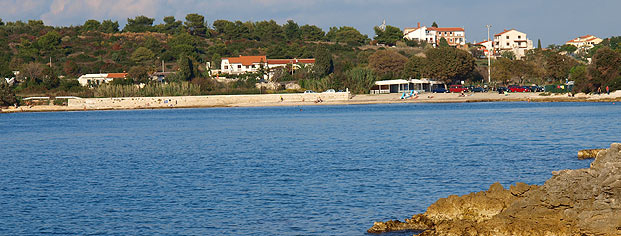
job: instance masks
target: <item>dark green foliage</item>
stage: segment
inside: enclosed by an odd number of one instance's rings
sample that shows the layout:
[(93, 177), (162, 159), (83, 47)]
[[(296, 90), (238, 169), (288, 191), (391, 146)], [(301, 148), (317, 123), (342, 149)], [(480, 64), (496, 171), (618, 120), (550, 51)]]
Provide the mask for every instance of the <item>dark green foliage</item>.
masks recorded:
[(326, 36), (327, 39), (332, 42), (345, 43), (349, 45), (355, 46), (359, 46), (364, 44), (368, 40), (367, 36), (363, 35), (356, 29), (352, 27), (343, 26), (339, 28), (335, 27), (330, 27), (330, 29)]
[(104, 20), (101, 25), (100, 28), (101, 32), (108, 33), (115, 33), (119, 32), (119, 25), (118, 21), (106, 20)]
[(448, 47), (444, 48), (428, 49), (425, 53), (427, 60), (427, 75), (431, 78), (441, 80), (448, 84), (450, 84), (456, 80), (463, 79), (475, 69), (475, 61), (471, 54), (466, 51), (459, 49)]
[(408, 61), (405, 65), (404, 72), (404, 76), (408, 78), (419, 79), (423, 78), (425, 76), (425, 72), (427, 65), (426, 60), (424, 57), (416, 56), (417, 55), (410, 57)]
[(14, 91), (8, 83), (2, 78), (1, 80), (0, 78), (0, 106), (8, 106), (13, 105), (17, 102)]
[(397, 41), (399, 41), (403, 38), (403, 34), (401, 30), (401, 29), (398, 28), (393, 26), (387, 25), (384, 31), (380, 28), (376, 26), (374, 29), (376, 35), (374, 39), (380, 44), (384, 44), (386, 45), (393, 46), (395, 45)]
[(38, 39), (37, 42), (38, 48), (42, 49), (43, 50), (52, 50), (56, 48), (60, 45), (61, 41), (61, 38), (59, 33), (55, 31), (50, 31), (43, 36)]
[(204, 19), (204, 16), (198, 14), (192, 13), (194, 14), (190, 14), (186, 15), (186, 18), (185, 25), (188, 31), (191, 35), (204, 36), (206, 36), (207, 30)]
[(318, 41), (323, 40), (325, 36), (325, 32), (320, 28), (316, 26), (312, 25), (304, 25), (300, 27), (300, 32), (302, 40), (309, 41)]
[(154, 55), (152, 51), (147, 48), (143, 47), (139, 47), (133, 52), (131, 56), (131, 60), (138, 64), (145, 64), (152, 63), (155, 56)]
[(542, 49), (541, 40), (539, 39), (538, 38), (537, 49)]
[(313, 69), (315, 73), (315, 78), (320, 78), (330, 74), (334, 71), (334, 64), (332, 55), (328, 49), (323, 47), (318, 47), (316, 51), (314, 56), (316, 61), (314, 66)]
[(441, 37), (439, 41), (439, 45), (437, 45), (441, 48), (449, 47), (448, 41), (443, 37)]
[(374, 71), (376, 75), (382, 79), (397, 79), (402, 78), (402, 74), (404, 70), (407, 59), (406, 57), (394, 51), (390, 50), (380, 50), (372, 54), (369, 58), (369, 64), (370, 68)]
[(346, 79), (343, 85), (351, 91), (351, 92), (361, 94), (368, 93), (370, 88), (372, 87), (375, 81), (380, 80), (376, 76), (372, 69), (365, 67), (356, 67), (346, 72), (345, 77)]
[(281, 26), (277, 24), (274, 20), (269, 20), (271, 21), (265, 21), (257, 22), (255, 25), (254, 37), (260, 41), (283, 41), (285, 38), (285, 36)]
[(87, 20), (82, 27), (82, 31), (96, 31), (100, 29), (101, 25), (101, 23), (100, 22), (96, 20), (90, 19), (91, 20)]
[(433, 27), (437, 28), (438, 26), (438, 24), (434, 21), (431, 26), (432, 27)]
[(607, 47), (601, 47), (593, 57), (593, 62), (588, 68), (588, 75), (590, 80), (593, 87), (591, 88), (599, 87), (603, 87), (608, 86), (615, 90), (621, 89), (621, 53), (613, 50)]
[(144, 32), (151, 31), (153, 27), (152, 24), (153, 26), (154, 19), (141, 15), (142, 16), (138, 16), (133, 19), (129, 18), (126, 20), (128, 21), (123, 30), (123, 31), (128, 32)]
[(568, 79), (569, 72), (572, 67), (576, 64), (576, 61), (570, 57), (561, 55), (555, 53), (553, 54), (549, 54), (546, 58), (545, 68), (546, 70), (546, 77), (562, 83)]
[(190, 57), (181, 55), (177, 61), (178, 71), (176, 74), (176, 79), (183, 81), (190, 81), (195, 76), (194, 71), (193, 63)]
[(174, 16), (167, 16), (163, 18), (164, 24), (157, 25), (156, 27), (158, 32), (162, 33), (173, 34), (180, 32), (183, 23), (181, 21), (177, 20), (176, 20)]
[(299, 40), (301, 35), (300, 33), (300, 29), (297, 23), (296, 24), (293, 20), (289, 20), (288, 19), (287, 24), (283, 25), (283, 29), (285, 34), (285, 36), (288, 41), (292, 41)]
[(571, 53), (575, 52), (578, 48), (576, 46), (569, 44), (564, 44), (566, 45), (562, 45), (559, 49), (559, 51), (564, 52)]
[(149, 68), (145, 66), (133, 66), (128, 72), (128, 77), (134, 81), (134, 83), (147, 83), (149, 80)]

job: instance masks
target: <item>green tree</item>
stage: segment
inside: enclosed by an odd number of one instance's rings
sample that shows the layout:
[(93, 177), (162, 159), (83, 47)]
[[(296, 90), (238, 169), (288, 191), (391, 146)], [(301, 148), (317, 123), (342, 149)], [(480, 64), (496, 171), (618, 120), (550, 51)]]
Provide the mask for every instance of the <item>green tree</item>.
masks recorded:
[(316, 51), (315, 52), (315, 64), (313, 68), (314, 71), (316, 75), (315, 78), (320, 78), (328, 75), (332, 73), (334, 69), (334, 65), (333, 58), (331, 53), (327, 48), (323, 47), (318, 47)]
[(181, 21), (177, 20), (176, 20), (174, 16), (167, 16), (163, 18), (164, 24), (158, 25), (158, 31), (162, 33), (173, 34), (178, 33), (182, 27), (183, 23)]
[(512, 61), (509, 59), (504, 57), (500, 57), (493, 61), (491, 69), (491, 76), (493, 80), (497, 83), (506, 84), (510, 83), (509, 82), (512, 78), (513, 77), (511, 67), (512, 69)]
[(501, 53), (501, 57), (506, 58), (510, 60), (515, 60), (516, 58), (515, 53), (512, 51), (504, 51)]
[(574, 81), (575, 83), (574, 90), (576, 91), (588, 93), (594, 91), (593, 88), (595, 87), (589, 79), (587, 75), (587, 66), (585, 65), (578, 65), (573, 67), (570, 71), (570, 75), (569, 76), (570, 80)]
[(354, 27), (343, 26), (339, 28), (335, 27), (331, 27), (329, 31), (326, 35), (326, 37), (329, 41), (334, 42), (345, 43), (349, 45), (355, 46), (359, 46), (365, 43), (366, 40), (368, 39), (367, 36), (363, 35), (357, 30)]
[(204, 36), (206, 36), (207, 30), (206, 24), (205, 23), (204, 16), (197, 14), (193, 13), (191, 14), (187, 14), (185, 18), (186, 19), (185, 24), (186, 27), (191, 35)]
[(100, 30), (101, 32), (108, 33), (115, 33), (119, 32), (119, 25), (118, 21), (106, 20), (105, 20), (101, 23)]
[(300, 38), (300, 28), (297, 23), (296, 23), (292, 20), (288, 20), (286, 24), (283, 27), (286, 39), (289, 41), (299, 40)]
[(211, 67), (214, 69), (220, 69), (221, 61), (221, 55), (217, 53), (214, 53), (211, 58)]
[(302, 40), (309, 41), (318, 41), (322, 40), (325, 36), (325, 32), (320, 28), (316, 26), (312, 25), (304, 25), (300, 27), (300, 31)]
[(145, 66), (132, 66), (128, 72), (128, 77), (132, 79), (133, 79), (134, 82), (139, 83), (148, 83), (149, 81), (149, 68)]
[(591, 83), (595, 87), (603, 87), (608, 86), (614, 90), (621, 89), (621, 53), (615, 51), (607, 47), (603, 47), (598, 50), (593, 57), (592, 63), (588, 68), (588, 76), (592, 82)]
[(100, 22), (96, 20), (90, 19), (85, 22), (82, 27), (82, 31), (86, 32), (87, 31), (97, 31), (100, 29), (101, 25), (101, 23)]
[(255, 38), (261, 41), (280, 41), (284, 39), (285, 39), (284, 33), (282, 27), (275, 22), (274, 20), (269, 20), (271, 21), (265, 21), (257, 22), (255, 26), (254, 34), (254, 38)]
[(565, 82), (566, 79), (568, 79), (570, 69), (576, 64), (575, 60), (567, 56), (560, 55), (556, 53), (553, 53), (546, 56), (545, 66), (544, 67), (546, 71), (546, 75), (547, 77), (559, 82)]
[(439, 44), (438, 44), (440, 48), (450, 47), (450, 45), (449, 45), (447, 40), (443, 37), (441, 37), (439, 41)]
[(569, 44), (564, 44), (566, 45), (562, 45), (559, 49), (560, 52), (564, 52), (571, 53), (575, 52), (578, 48), (576, 46)]
[(436, 48), (428, 49), (425, 53), (427, 60), (427, 65), (428, 76), (435, 79), (440, 79), (447, 83), (451, 83), (455, 80), (464, 78), (474, 70), (475, 66), (475, 61), (471, 54), (463, 50), (450, 47), (444, 48)]
[(153, 26), (154, 18), (150, 18), (143, 15), (139, 16), (138, 16), (133, 19), (129, 18), (126, 20), (128, 21), (123, 30), (123, 31), (128, 32), (143, 32), (152, 31)]
[(183, 55), (181, 56), (180, 56), (177, 62), (178, 70), (176, 74), (178, 79), (185, 81), (190, 81), (195, 76), (194, 71), (193, 63), (190, 57)]
[(50, 31), (43, 36), (41, 37), (37, 40), (37, 44), (40, 49), (47, 50), (52, 50), (56, 48), (60, 45), (61, 41), (61, 38), (59, 33), (55, 31)]
[(438, 25), (435, 21), (433, 22), (431, 27), (438, 28)]
[(17, 103), (14, 90), (11, 87), (4, 79), (0, 79), (0, 106), (9, 106)]
[(401, 40), (403, 38), (403, 34), (401, 30), (401, 29), (398, 28), (393, 26), (387, 25), (385, 29), (383, 30), (379, 27), (374, 27), (374, 30), (376, 35), (374, 39), (379, 43), (391, 46), (395, 45), (397, 41)]
[(131, 55), (131, 60), (139, 64), (146, 64), (152, 62), (155, 56), (153, 52), (147, 48), (145, 47), (138, 47)]
[(368, 93), (370, 89), (378, 79), (373, 70), (367, 67), (356, 67), (344, 73), (346, 79), (344, 85), (346, 87), (353, 93), (359, 94), (363, 94)]
[(537, 49), (542, 49), (541, 42), (541, 41), (542, 40), (538, 39)]
[(414, 55), (410, 57), (405, 65), (404, 72), (404, 76), (410, 78), (416, 79), (420, 79), (427, 75), (423, 74), (425, 73), (427, 65), (426, 58), (419, 56)]
[(408, 59), (404, 56), (398, 53), (391, 50), (379, 50), (373, 54), (369, 58), (369, 67), (374, 71), (376, 75), (382, 79), (396, 79), (401, 77)]

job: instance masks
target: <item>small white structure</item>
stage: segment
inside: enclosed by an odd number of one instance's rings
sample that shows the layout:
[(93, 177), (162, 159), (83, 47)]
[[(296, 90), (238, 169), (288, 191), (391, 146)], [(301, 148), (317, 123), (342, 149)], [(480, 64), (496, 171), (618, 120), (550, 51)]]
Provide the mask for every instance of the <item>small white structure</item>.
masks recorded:
[(108, 83), (112, 82), (115, 78), (123, 78), (123, 79), (127, 77), (127, 73), (107, 73), (105, 74), (87, 74), (83, 75), (78, 78), (78, 82), (83, 86), (96, 86), (101, 84)]
[(473, 44), (480, 49), (478, 50), (483, 50), (484, 54), (486, 57), (492, 55), (493, 57), (494, 53), (493, 42), (489, 40), (488, 40)]
[(266, 56), (238, 56), (240, 57), (223, 58), (221, 64), (220, 70), (212, 70), (212, 74), (230, 74), (234, 75), (258, 72), (262, 68), (270, 72), (267, 76), (271, 78), (274, 71), (271, 69), (284, 68), (288, 65), (292, 65), (293, 69), (298, 69), (304, 66), (314, 65), (315, 59), (311, 58), (307, 59), (267, 59)]
[(503, 52), (508, 51), (512, 51), (518, 60), (526, 56), (526, 51), (533, 49), (533, 44), (531, 40), (527, 39), (527, 35), (514, 29), (508, 30), (505, 29), (503, 32), (494, 35), (494, 50), (497, 54), (495, 55), (497, 56)]
[(461, 47), (465, 45), (466, 41), (465, 36), (465, 32), (464, 28), (456, 27), (432, 27), (420, 26), (420, 22), (416, 28), (404, 28), (404, 38), (410, 40), (414, 40), (423, 41), (433, 45), (435, 48), (438, 44), (441, 38), (445, 38), (450, 46)]
[(4, 78), (4, 79), (8, 85), (13, 85), (15, 82), (15, 77), (11, 77), (13, 78)]
[(380, 94), (397, 93), (401, 93), (408, 92), (413, 90), (419, 92), (430, 92), (433, 88), (434, 85), (442, 85), (445, 83), (425, 78), (424, 78), (422, 79), (414, 79), (404, 80), (406, 79), (390, 80), (376, 81), (374, 86), (370, 89), (370, 94)]
[(565, 44), (572, 45), (578, 48), (578, 50), (587, 50), (592, 48), (596, 45), (602, 42), (603, 40), (595, 36), (591, 35), (584, 35), (586, 36), (581, 36), (579, 37), (566, 42)]

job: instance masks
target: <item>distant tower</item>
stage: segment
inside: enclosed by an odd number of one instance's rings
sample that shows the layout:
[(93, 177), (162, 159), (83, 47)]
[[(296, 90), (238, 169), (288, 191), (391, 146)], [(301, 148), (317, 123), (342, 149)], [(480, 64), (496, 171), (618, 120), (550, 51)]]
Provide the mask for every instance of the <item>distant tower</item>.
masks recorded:
[(379, 26), (379, 28), (383, 31), (385, 31), (386, 27), (386, 22), (384, 18), (382, 25)]

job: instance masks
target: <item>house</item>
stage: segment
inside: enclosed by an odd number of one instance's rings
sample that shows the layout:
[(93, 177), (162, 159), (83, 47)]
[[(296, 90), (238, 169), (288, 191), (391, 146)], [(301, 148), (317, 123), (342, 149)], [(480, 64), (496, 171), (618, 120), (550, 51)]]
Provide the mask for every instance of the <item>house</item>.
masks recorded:
[(437, 47), (441, 38), (445, 38), (447, 42), (450, 46), (457, 47), (464, 47), (466, 43), (465, 34), (464, 28), (456, 27), (432, 27), (420, 26), (420, 22), (416, 28), (404, 28), (404, 38), (410, 40), (417, 40), (422, 42), (426, 42), (433, 45), (435, 47)]
[(503, 32), (494, 35), (494, 51), (497, 57), (504, 52), (509, 51), (514, 53), (516, 59), (520, 59), (526, 56), (526, 51), (533, 49), (533, 44), (531, 40), (527, 39), (527, 35), (521, 32), (514, 29), (508, 30), (505, 29)]
[(597, 44), (601, 43), (603, 40), (595, 36), (591, 35), (584, 35), (586, 36), (581, 36), (579, 37), (566, 42), (565, 44), (572, 45), (578, 48), (578, 50), (587, 50), (594, 47)]
[(88, 86), (90, 87), (95, 86), (106, 83), (109, 83), (115, 79), (115, 78), (124, 79), (126, 78), (128, 73), (108, 73), (104, 74), (87, 74), (83, 75), (78, 78), (78, 82), (83, 86)]
[(494, 53), (493, 42), (491, 40), (487, 40), (477, 43), (476, 43), (473, 45), (483, 52), (486, 57), (492, 55), (493, 57)]
[(431, 92), (434, 86), (445, 86), (443, 82), (433, 80), (431, 79), (423, 78), (421, 79), (411, 79), (407, 80), (403, 79), (391, 80), (376, 81), (370, 91), (371, 94), (398, 93), (406, 93), (411, 91), (426, 92)]
[(257, 73), (263, 68), (267, 71), (271, 72), (267, 75), (269, 79), (273, 75), (274, 71), (272, 69), (280, 68), (284, 68), (288, 65), (292, 65), (293, 69), (298, 69), (304, 66), (310, 65), (314, 65), (315, 61), (315, 58), (301, 59), (269, 59), (265, 56), (241, 56), (237, 57), (223, 58), (221, 64), (220, 70), (217, 72), (224, 74), (230, 74), (235, 75), (249, 73)]

